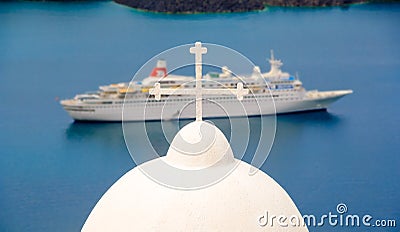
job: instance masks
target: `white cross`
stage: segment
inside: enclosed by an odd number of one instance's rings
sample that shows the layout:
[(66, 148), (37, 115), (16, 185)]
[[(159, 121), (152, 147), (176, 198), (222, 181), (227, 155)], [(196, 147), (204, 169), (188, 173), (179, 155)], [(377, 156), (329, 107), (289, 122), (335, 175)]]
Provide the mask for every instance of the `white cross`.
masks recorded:
[(232, 94), (236, 95), (238, 100), (242, 100), (244, 95), (248, 94), (249, 90), (243, 88), (243, 83), (239, 82), (236, 89), (202, 89), (202, 55), (207, 53), (207, 47), (202, 47), (201, 42), (196, 42), (194, 47), (190, 47), (190, 53), (195, 54), (196, 87), (194, 93), (192, 89), (179, 89), (161, 88), (160, 83), (156, 83), (154, 87), (149, 90), (150, 95), (155, 95), (155, 100), (160, 100), (162, 95), (196, 95), (196, 121), (202, 121), (202, 94), (211, 95), (228, 95)]

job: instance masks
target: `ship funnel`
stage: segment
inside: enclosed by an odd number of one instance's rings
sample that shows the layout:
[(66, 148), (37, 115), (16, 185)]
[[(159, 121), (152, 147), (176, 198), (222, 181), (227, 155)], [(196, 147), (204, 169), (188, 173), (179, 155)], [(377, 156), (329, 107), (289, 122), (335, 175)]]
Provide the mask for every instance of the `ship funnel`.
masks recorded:
[(166, 60), (158, 60), (155, 69), (154, 67), (151, 73), (150, 72), (150, 77), (154, 77), (161, 78), (167, 76)]

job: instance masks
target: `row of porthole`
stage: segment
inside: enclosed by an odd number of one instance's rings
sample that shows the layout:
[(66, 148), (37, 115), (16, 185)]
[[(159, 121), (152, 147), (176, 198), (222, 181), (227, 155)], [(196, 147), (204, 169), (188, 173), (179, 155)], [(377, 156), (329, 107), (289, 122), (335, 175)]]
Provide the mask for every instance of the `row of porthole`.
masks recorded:
[(280, 99), (275, 99), (275, 101), (278, 101), (287, 100), (285, 101), (290, 100), (299, 100), (299, 98), (278, 98)]
[[(166, 105), (163, 103), (167, 102), (167, 104), (174, 102), (172, 101), (167, 101), (163, 100), (159, 101), (155, 100), (148, 100), (150, 101), (131, 102), (126, 102), (129, 103), (157, 103), (155, 104), (148, 104), (151, 106), (161, 106)], [(105, 106), (98, 106), (94, 108), (118, 108), (122, 106), (118, 105), (107, 105)], [(276, 95), (272, 97), (276, 98), (274, 100), (297, 100), (300, 98), (287, 98), (289, 97), (283, 98), (277, 98), (280, 96), (276, 96)], [(231, 97), (224, 97), (220, 98), (215, 98), (211, 100), (219, 100), (228, 99), (232, 100), (235, 98)], [(253, 99), (248, 99), (242, 101), (244, 102), (251, 102), (255, 100), (254, 97)], [(186, 101), (188, 102), (194, 99), (177, 99), (180, 101)], [(257, 96), (257, 100), (259, 98), (268, 98), (271, 96)], [(131, 106), (138, 106), (138, 104), (134, 104)], [(208, 103), (210, 101), (205, 101), (205, 103)], [(130, 106), (132, 105), (130, 104), (126, 104)], [(175, 98), (175, 102), (177, 102)]]

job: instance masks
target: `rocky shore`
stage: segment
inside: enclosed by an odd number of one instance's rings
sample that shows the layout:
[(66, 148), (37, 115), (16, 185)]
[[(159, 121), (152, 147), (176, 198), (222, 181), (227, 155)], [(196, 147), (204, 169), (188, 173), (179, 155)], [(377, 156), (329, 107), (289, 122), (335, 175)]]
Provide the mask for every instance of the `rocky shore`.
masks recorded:
[[(357, 3), (377, 3), (400, 2), (400, 0), (111, 0), (117, 3), (141, 10), (155, 12), (178, 14), (203, 13), (213, 13), (236, 12), (245, 12), (262, 10), (269, 6), (286, 7), (318, 7), (341, 6), (345, 6)], [(27, 0), (30, 1), (44, 1), (67, 2), (94, 1), (111, 1), (109, 0)]]
[(260, 10), (264, 9), (263, 0), (114, 0), (115, 2), (135, 8), (149, 11), (169, 13), (188, 13), (211, 12), (243, 12), (247, 11)]
[(267, 6), (275, 6), (298, 7), (342, 6), (357, 3), (370, 2), (366, 0), (114, 0), (115, 2), (138, 9), (149, 11), (169, 13), (190, 13), (213, 12), (242, 12), (260, 10), (264, 9)]

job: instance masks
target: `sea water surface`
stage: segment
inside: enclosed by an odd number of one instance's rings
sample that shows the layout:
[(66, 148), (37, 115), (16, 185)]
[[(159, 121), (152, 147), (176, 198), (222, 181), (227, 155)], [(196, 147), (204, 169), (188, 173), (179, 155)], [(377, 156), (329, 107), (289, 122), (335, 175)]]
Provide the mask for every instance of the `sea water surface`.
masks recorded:
[[(285, 61), (283, 69), (293, 73), (298, 72), (306, 88), (323, 90), (354, 89), (354, 94), (347, 96), (331, 106), (327, 112), (320, 112), (278, 116), (276, 139), (270, 155), (261, 169), (280, 183), (291, 196), (302, 213), (320, 216), (331, 212), (337, 214), (336, 207), (339, 203), (346, 203), (349, 214), (370, 215), (375, 219), (396, 219), (397, 228), (329, 226), (310, 227), (310, 231), (398, 231), (400, 222), (399, 141), (400, 108), (398, 103), (400, 87), (400, 4), (355, 5), (345, 8), (271, 8), (262, 12), (227, 14), (167, 15), (140, 12), (109, 2), (57, 3), (29, 2), (0, 3), (0, 231), (79, 231), (90, 212), (103, 193), (120, 177), (135, 166), (126, 148), (120, 123), (75, 123), (63, 110), (57, 101), (88, 90), (95, 90), (100, 85), (130, 80), (138, 69), (151, 57), (168, 48), (197, 41), (220, 44), (237, 50), (267, 71), (269, 67), (266, 61), (270, 49), (274, 49), (276, 57)], [(219, 119), (213, 121), (225, 131), (226, 121)], [(166, 151), (169, 145), (162, 141), (157, 145), (160, 151)], [(258, 119), (250, 119), (256, 126)], [(160, 132), (156, 130), (152, 133), (157, 136)]]

